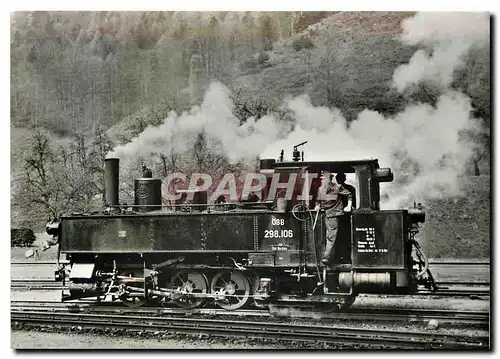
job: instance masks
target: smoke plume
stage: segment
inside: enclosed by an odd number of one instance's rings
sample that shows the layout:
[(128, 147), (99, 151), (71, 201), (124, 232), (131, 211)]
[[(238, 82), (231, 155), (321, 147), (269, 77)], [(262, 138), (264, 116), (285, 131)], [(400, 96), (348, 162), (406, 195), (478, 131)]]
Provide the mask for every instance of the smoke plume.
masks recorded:
[(179, 115), (173, 111), (159, 127), (149, 127), (130, 142), (115, 149), (108, 157), (118, 157), (126, 161), (131, 158), (146, 157), (159, 153), (167, 155), (173, 152), (180, 154), (192, 149), (193, 143), (199, 133), (205, 133), (208, 142), (212, 143), (212, 150), (226, 155), (230, 163), (234, 163), (251, 159), (255, 159), (266, 145), (276, 140), (285, 127), (279, 123), (272, 116), (265, 116), (257, 121), (253, 118), (248, 119), (240, 126), (240, 121), (233, 113), (234, 104), (230, 98), (230, 90), (221, 83), (215, 82), (209, 86), (202, 104), (188, 112)]
[(384, 208), (396, 208), (415, 200), (424, 201), (428, 198), (433, 198), (455, 194), (459, 191), (457, 177), (463, 173), (476, 145), (466, 132), (476, 132), (479, 128), (479, 123), (469, 115), (472, 109), (469, 99), (462, 93), (450, 91), (440, 97), (435, 108), (427, 104), (412, 105), (392, 118), (387, 118), (375, 111), (363, 110), (349, 126), (338, 110), (332, 110), (312, 106), (307, 97), (293, 99), (288, 104), (296, 119), (296, 128), (287, 138), (276, 142), (266, 148), (262, 157), (276, 157), (281, 149), (291, 149), (292, 145), (308, 140), (305, 153), (307, 160), (346, 160), (378, 158), (381, 167), (390, 166), (395, 173), (396, 181), (382, 188), (382, 192), (385, 196)]
[(464, 57), (472, 47), (487, 46), (489, 39), (489, 13), (476, 13), (458, 12), (452, 13), (434, 12), (430, 13), (420, 12), (413, 17), (402, 21), (403, 34), (400, 39), (405, 44), (413, 46), (417, 45), (426, 47), (415, 52), (408, 64), (403, 65), (396, 69), (393, 76), (393, 83), (397, 90), (402, 92), (409, 87), (424, 81), (435, 85), (442, 90), (449, 88), (453, 80), (453, 73), (465, 65)]
[(391, 166), (395, 174), (395, 182), (382, 187), (382, 207), (395, 208), (410, 204), (412, 200), (423, 201), (427, 199), (455, 195), (460, 191), (458, 178), (464, 171), (479, 144), (474, 142), (474, 135), (481, 131), (480, 122), (471, 116), (471, 100), (465, 95), (450, 89), (455, 71), (464, 66), (464, 58), (471, 49), (487, 45), (489, 40), (489, 15), (485, 13), (419, 13), (401, 23), (404, 31), (400, 41), (408, 45), (425, 47), (416, 51), (408, 63), (396, 68), (393, 77), (393, 85), (401, 92), (423, 82), (433, 83), (442, 92), (434, 107), (427, 104), (411, 105), (391, 118), (386, 118), (375, 111), (363, 110), (354, 122), (348, 124), (339, 111), (325, 108), (315, 108), (306, 97), (292, 99), (287, 105), (294, 113), (297, 126), (288, 137), (268, 147), (264, 153), (275, 157), (280, 148), (288, 148), (307, 139), (306, 157), (311, 160), (378, 158), (381, 166)]
[(215, 150), (226, 155), (230, 162), (257, 158), (277, 158), (282, 148), (289, 160), (292, 146), (308, 140), (305, 150), (305, 160), (344, 160), (378, 158), (381, 167), (391, 167), (395, 175), (395, 183), (382, 185), (382, 208), (396, 208), (408, 205), (414, 200), (425, 202), (426, 199), (455, 195), (459, 192), (458, 177), (463, 174), (477, 146), (471, 135), (480, 131), (480, 123), (471, 116), (471, 101), (467, 96), (450, 88), (454, 71), (463, 65), (463, 58), (472, 47), (488, 41), (489, 29), (488, 15), (481, 13), (421, 13), (403, 22), (404, 34), (401, 39), (405, 44), (424, 46), (415, 53), (408, 63), (396, 68), (392, 81), (398, 90), (403, 91), (410, 86), (425, 81), (431, 81), (440, 87), (441, 93), (434, 107), (428, 104), (412, 104), (399, 113), (391, 117), (386, 117), (375, 111), (363, 110), (354, 121), (348, 123), (339, 109), (313, 106), (306, 95), (287, 100), (284, 105), (292, 115), (293, 124), (285, 124), (269, 115), (257, 120), (251, 118), (242, 124), (233, 114), (233, 106), (228, 88), (219, 83), (211, 84), (201, 105), (182, 115), (171, 113), (159, 127), (150, 127), (129, 143), (114, 150), (109, 156), (116, 156), (125, 160), (155, 154), (183, 153), (190, 150), (198, 133), (203, 131)]

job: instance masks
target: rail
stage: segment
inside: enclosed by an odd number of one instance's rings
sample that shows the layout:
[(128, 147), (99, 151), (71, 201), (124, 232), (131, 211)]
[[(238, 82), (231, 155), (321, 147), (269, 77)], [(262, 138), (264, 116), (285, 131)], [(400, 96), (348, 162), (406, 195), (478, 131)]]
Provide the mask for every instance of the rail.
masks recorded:
[[(442, 265), (451, 266), (457, 265), (457, 266), (461, 265), (466, 266), (490, 266), (490, 263), (486, 261), (447, 261), (433, 260), (429, 260), (430, 265), (438, 266)], [(47, 261), (38, 260), (34, 261), (12, 261), (10, 265), (23, 265), (32, 264), (51, 265), (55, 265), (58, 263), (55, 261)], [(68, 264), (70, 261), (60, 261), (60, 264)]]
[(477, 260), (478, 261), (468, 260), (459, 261), (441, 260), (436, 259), (432, 260), (432, 259), (428, 261), (430, 265), (438, 266), (442, 265), (451, 266), (457, 265), (458, 266), (462, 265), (463, 266), (488, 266), (491, 264), (487, 261), (483, 261)]
[(368, 329), (332, 326), (304, 325), (262, 322), (178, 317), (151, 317), (124, 315), (38, 312), (11, 310), (11, 321), (15, 323), (22, 323), (33, 326), (55, 326), (66, 327), (79, 326), (89, 328), (123, 329), (127, 330), (171, 332), (200, 335), (269, 339), (300, 342), (321, 342), (333, 344), (340, 344), (357, 345), (369, 347), (420, 349), (489, 349), (489, 336), (480, 335), (476, 336), (458, 335), (411, 331), (399, 331), (380, 329)]
[(231, 311), (215, 308), (203, 308), (187, 309), (158, 306), (131, 308), (111, 302), (103, 302), (98, 306), (94, 306), (95, 302), (64, 303), (52, 301), (11, 301), (11, 308), (20, 311), (34, 311), (84, 313), (123, 314), (127, 313), (138, 315), (146, 314), (165, 315), (175, 315), (179, 316), (186, 315), (201, 315), (231, 317), (277, 318), (282, 317), (302, 318), (312, 320), (330, 320), (334, 321), (341, 320), (350, 321), (401, 322), (426, 323), (433, 318), (441, 323), (456, 324), (466, 324), (484, 328), (489, 326), (490, 314), (485, 311), (472, 311), (421, 309), (415, 308), (408, 309), (394, 308), (352, 308), (343, 312), (325, 312), (285, 307), (281, 308), (274, 306), (269, 309), (247, 309)]
[[(491, 296), (489, 285), (485, 282), (437, 282), (439, 290), (435, 292), (433, 292), (426, 289), (421, 289), (413, 295), (418, 296), (454, 296), (458, 297), (479, 296)], [(67, 287), (63, 286), (61, 282), (57, 282), (53, 279), (11, 279), (11, 289), (36, 290), (60, 290), (67, 289)], [(401, 296), (406, 294), (393, 294), (396, 296)], [(447, 288), (445, 285), (452, 286)]]

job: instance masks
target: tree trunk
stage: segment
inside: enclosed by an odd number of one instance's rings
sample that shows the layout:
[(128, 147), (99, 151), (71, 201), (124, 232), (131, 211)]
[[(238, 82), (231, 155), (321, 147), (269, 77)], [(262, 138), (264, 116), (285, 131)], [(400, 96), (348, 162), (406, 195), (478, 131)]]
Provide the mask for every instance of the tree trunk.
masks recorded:
[(478, 164), (479, 160), (477, 159), (478, 160), (473, 160), (474, 170), (474, 176), (480, 176), (480, 172)]

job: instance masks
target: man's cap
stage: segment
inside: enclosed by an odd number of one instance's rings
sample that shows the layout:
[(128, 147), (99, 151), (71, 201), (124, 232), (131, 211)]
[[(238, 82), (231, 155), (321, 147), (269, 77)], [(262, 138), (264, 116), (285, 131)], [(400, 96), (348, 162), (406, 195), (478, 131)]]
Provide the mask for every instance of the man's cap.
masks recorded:
[(334, 177), (338, 180), (341, 179), (341, 178), (345, 180), (346, 179), (346, 175), (344, 173), (340, 172)]

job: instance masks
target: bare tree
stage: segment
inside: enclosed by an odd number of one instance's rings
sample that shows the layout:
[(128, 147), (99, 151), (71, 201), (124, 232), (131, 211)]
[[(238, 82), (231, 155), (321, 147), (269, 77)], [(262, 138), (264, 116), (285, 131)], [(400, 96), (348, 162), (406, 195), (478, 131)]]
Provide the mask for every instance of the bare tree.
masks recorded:
[(472, 159), (472, 164), (475, 176), (479, 176), (480, 172), (479, 163), (484, 160), (489, 160), (489, 154), (491, 151), (491, 114), (490, 91), (490, 51), (487, 47), (470, 51), (467, 57), (465, 66), (459, 70), (454, 82), (453, 86), (459, 89), (468, 95), (472, 101), (473, 113), (474, 117), (481, 120), (481, 130), (473, 136), (476, 143), (480, 144), (474, 151)]
[(316, 73), (316, 83), (319, 88), (320, 93), (323, 93), (325, 97), (325, 102), (327, 106), (332, 107), (332, 106), (342, 108), (344, 107), (345, 97), (340, 88), (341, 84), (347, 80), (346, 67), (347, 64), (343, 61), (343, 53), (344, 49), (341, 47), (336, 47), (327, 44), (322, 50), (318, 60), (319, 60)]
[(198, 171), (211, 173), (216, 171), (220, 169), (224, 169), (228, 164), (226, 157), (219, 151), (215, 147), (218, 145), (214, 143), (210, 143), (207, 137), (204, 133), (199, 133), (193, 147), (193, 154)]
[(278, 108), (269, 103), (264, 95), (257, 95), (253, 96), (249, 95), (243, 95), (241, 87), (236, 93), (230, 96), (234, 105), (233, 114), (239, 119), (241, 124), (245, 122), (248, 118), (252, 117), (257, 120), (266, 115), (273, 115), (282, 120), (286, 115), (286, 111)]
[(96, 199), (104, 193), (102, 168), (105, 155), (112, 147), (110, 140), (101, 128), (96, 127), (92, 140), (82, 134), (75, 135), (69, 145), (61, 145), (55, 149), (46, 131), (36, 130), (33, 134), (30, 147), (24, 159), (21, 179), (22, 185), (16, 197), (21, 206), (28, 214), (32, 210), (40, 209), (47, 212), (52, 219), (56, 218), (64, 212), (73, 211), (88, 211), (95, 210), (97, 205)]
[(24, 197), (20, 200), (25, 206), (29, 206), (41, 207), (48, 212), (53, 219), (58, 217), (62, 208), (61, 201), (64, 196), (64, 188), (60, 187), (58, 178), (57, 161), (47, 133), (40, 130), (35, 130), (31, 140), (31, 145), (24, 160), (23, 171), (22, 188), (20, 192)]

